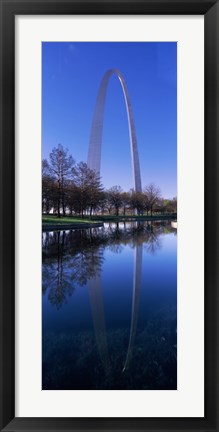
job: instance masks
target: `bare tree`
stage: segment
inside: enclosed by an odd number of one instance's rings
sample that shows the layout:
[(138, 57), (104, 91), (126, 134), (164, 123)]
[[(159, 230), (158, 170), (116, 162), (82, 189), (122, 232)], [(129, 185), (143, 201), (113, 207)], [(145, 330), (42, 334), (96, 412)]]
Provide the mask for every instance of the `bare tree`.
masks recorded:
[(71, 176), (72, 170), (74, 164), (74, 160), (72, 156), (68, 154), (68, 149), (64, 149), (62, 145), (58, 143), (58, 146), (53, 148), (52, 152), (50, 153), (50, 157), (49, 170), (51, 174), (54, 178), (56, 184), (57, 202), (57, 207), (58, 217), (60, 217), (60, 208), (62, 207), (63, 216), (65, 214), (66, 202), (66, 186)]
[(44, 158), (42, 161), (42, 210), (43, 212), (48, 214), (50, 211), (54, 206), (54, 198), (53, 194), (54, 188), (54, 177), (50, 174), (48, 161)]
[(153, 209), (155, 205), (160, 197), (161, 193), (159, 187), (157, 187), (154, 183), (150, 183), (149, 185), (144, 188), (144, 193), (147, 198), (148, 202), (148, 206), (149, 206), (151, 213), (151, 217), (152, 215)]
[(123, 214), (125, 217), (127, 208), (129, 208), (130, 204), (131, 204), (130, 195), (128, 192), (122, 192), (122, 200)]
[(77, 198), (82, 218), (84, 217), (84, 211), (88, 209), (91, 217), (93, 209), (97, 208), (102, 198), (102, 193), (103, 189), (99, 175), (94, 171), (88, 168), (87, 163), (81, 162), (74, 167), (72, 171), (73, 179), (74, 193), (77, 194)]
[(142, 192), (137, 192), (132, 190), (131, 197), (130, 195), (130, 200), (132, 208), (137, 210), (138, 215), (142, 214), (144, 209), (144, 196)]
[(115, 212), (118, 217), (119, 214), (119, 210), (122, 205), (123, 202), (122, 193), (123, 192), (121, 187), (119, 186), (113, 186), (107, 191), (108, 199), (109, 203), (115, 208)]

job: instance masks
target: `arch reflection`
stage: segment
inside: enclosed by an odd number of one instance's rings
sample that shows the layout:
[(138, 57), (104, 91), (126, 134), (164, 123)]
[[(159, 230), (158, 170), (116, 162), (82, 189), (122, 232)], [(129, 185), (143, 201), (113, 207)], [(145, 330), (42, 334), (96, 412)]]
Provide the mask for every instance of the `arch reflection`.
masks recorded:
[[(98, 275), (88, 281), (88, 287), (91, 307), (96, 341), (100, 357), (105, 371), (109, 371), (110, 365), (110, 360), (109, 356), (107, 338), (103, 298), (101, 275)], [(130, 363), (132, 356), (137, 328), (140, 297), (141, 285), (142, 263), (142, 257), (143, 249), (142, 244), (137, 244), (134, 248), (134, 270), (133, 275), (132, 298), (131, 323), (130, 327), (129, 340), (124, 366), (122, 368), (122, 373), (127, 369)]]

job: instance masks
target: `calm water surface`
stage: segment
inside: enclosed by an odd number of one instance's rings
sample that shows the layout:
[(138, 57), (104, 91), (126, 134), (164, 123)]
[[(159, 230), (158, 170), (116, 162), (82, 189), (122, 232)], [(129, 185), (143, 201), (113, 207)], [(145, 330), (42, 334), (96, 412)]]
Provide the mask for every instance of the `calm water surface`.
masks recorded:
[(42, 351), (42, 389), (118, 389), (156, 390), (177, 388), (177, 263), (176, 248), (177, 240), (176, 231), (169, 223), (129, 222), (131, 223), (107, 224), (100, 228), (43, 233), (43, 267), (42, 330), (43, 334)]

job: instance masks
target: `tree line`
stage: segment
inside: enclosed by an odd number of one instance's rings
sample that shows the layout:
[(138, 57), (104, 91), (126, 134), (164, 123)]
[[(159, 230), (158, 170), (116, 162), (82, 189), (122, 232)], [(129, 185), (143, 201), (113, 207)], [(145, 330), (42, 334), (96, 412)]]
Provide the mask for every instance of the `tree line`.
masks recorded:
[(42, 165), (42, 210), (44, 214), (54, 213), (59, 217), (67, 215), (80, 215), (83, 219), (85, 214), (91, 217), (92, 214), (125, 215), (137, 212), (138, 215), (152, 215), (155, 211), (162, 214), (169, 213), (176, 213), (177, 209), (177, 201), (175, 197), (171, 200), (162, 198), (159, 187), (152, 183), (144, 187), (142, 192), (135, 192), (133, 189), (128, 192), (123, 191), (120, 186), (114, 186), (106, 190), (103, 186), (99, 174), (89, 168), (86, 163), (82, 162), (77, 163), (69, 153), (68, 149), (64, 149), (60, 143), (58, 146), (53, 148), (49, 156), (49, 160), (43, 158)]

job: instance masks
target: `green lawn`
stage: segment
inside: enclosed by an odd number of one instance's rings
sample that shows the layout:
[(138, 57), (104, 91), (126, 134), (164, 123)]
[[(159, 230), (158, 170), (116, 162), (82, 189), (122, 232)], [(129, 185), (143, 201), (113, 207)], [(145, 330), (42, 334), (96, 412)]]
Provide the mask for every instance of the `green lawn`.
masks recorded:
[(176, 218), (176, 216), (169, 214), (171, 215), (153, 215), (152, 218), (149, 214), (148, 216), (144, 215), (145, 216), (139, 215), (128, 215), (124, 216), (120, 215), (119, 216), (111, 215), (104, 215), (92, 216), (92, 219), (84, 218), (84, 219), (77, 217), (71, 217), (69, 216), (57, 218), (59, 217), (52, 215), (42, 215), (42, 223), (45, 224), (55, 225), (72, 224), (77, 224), (90, 223), (88, 224), (96, 223), (100, 223), (106, 221), (110, 222), (111, 221), (116, 221), (141, 220), (156, 220), (169, 219)]
[(62, 224), (85, 223), (95, 223), (98, 221), (93, 221), (88, 219), (84, 219), (76, 217), (69, 217), (69, 216), (57, 218), (59, 217), (52, 215), (42, 215), (42, 223), (45, 224)]

